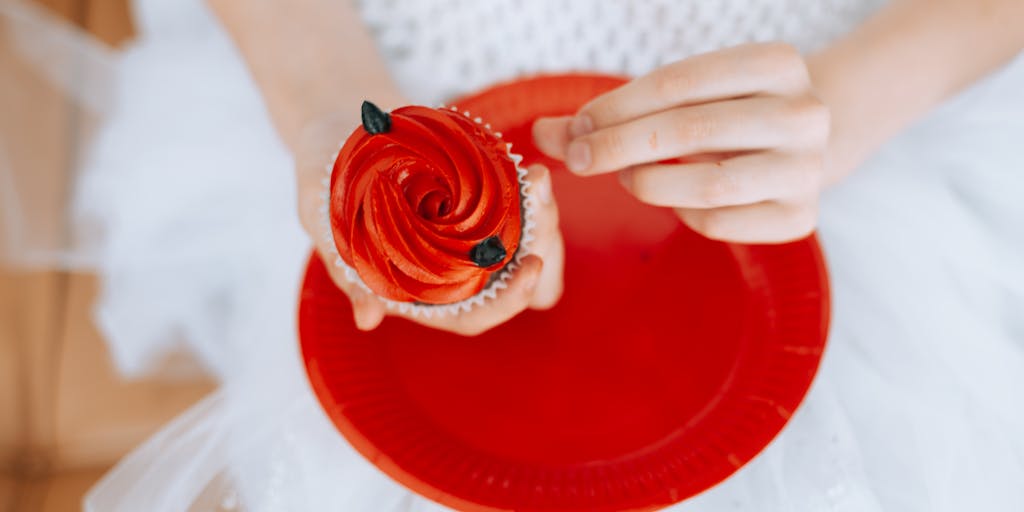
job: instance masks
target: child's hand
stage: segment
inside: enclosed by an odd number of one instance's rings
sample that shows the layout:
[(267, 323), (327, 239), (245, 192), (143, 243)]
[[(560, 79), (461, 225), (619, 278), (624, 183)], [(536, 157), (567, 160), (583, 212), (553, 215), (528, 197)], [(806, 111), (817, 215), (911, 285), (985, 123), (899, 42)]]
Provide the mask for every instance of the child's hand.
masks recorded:
[(564, 160), (572, 172), (586, 176), (616, 171), (627, 190), (646, 203), (674, 208), (684, 223), (709, 238), (745, 242), (780, 242), (799, 238), (811, 232), (816, 224), (818, 196), (824, 179), (824, 156), (829, 134), (830, 112), (813, 92), (804, 58), (793, 48), (785, 44), (772, 43), (741, 46), (690, 58), (658, 69), (588, 103), (573, 117), (540, 119), (533, 127), (537, 148), (553, 157)]
[[(485, 305), (457, 315), (434, 315), (428, 318), (388, 310), (381, 300), (348, 280), (341, 269), (334, 264), (333, 240), (325, 236), (324, 215), (320, 208), (324, 205), (322, 194), (327, 190), (322, 181), (327, 176), (325, 167), (337, 151), (342, 138), (348, 135), (359, 118), (358, 112), (340, 114), (311, 125), (301, 134), (296, 154), (299, 210), (302, 225), (311, 238), (333, 281), (350, 299), (356, 324), (359, 329), (371, 330), (377, 327), (386, 315), (402, 316), (421, 324), (462, 335), (477, 335), (510, 319), (527, 308), (542, 309), (552, 307), (561, 296), (564, 250), (558, 224), (558, 210), (552, 195), (549, 171), (542, 166), (531, 166), (527, 178), (532, 183), (528, 193), (533, 199), (536, 225), (533, 231), (535, 239), (531, 244), (531, 255), (524, 258), (505, 289), (499, 290), (494, 300), (485, 301)], [(385, 104), (403, 104), (403, 101), (391, 101)]]

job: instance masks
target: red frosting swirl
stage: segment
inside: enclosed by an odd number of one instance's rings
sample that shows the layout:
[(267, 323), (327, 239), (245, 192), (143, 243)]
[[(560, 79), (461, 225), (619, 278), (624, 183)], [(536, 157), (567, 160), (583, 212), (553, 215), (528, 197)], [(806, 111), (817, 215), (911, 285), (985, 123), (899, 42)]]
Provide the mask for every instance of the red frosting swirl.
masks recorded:
[[(330, 186), (330, 223), (336, 247), (342, 259), (357, 272), (367, 286), (378, 295), (395, 301), (440, 304), (457, 302), (475, 295), (487, 284), (491, 274), (503, 268), (514, 256), (521, 238), (521, 199), (516, 165), (507, 154), (505, 143), (478, 123), (461, 114), (447, 110), (408, 105), (391, 113), (390, 131), (371, 135), (360, 125), (347, 140), (335, 161)], [(475, 245), (495, 235), (507, 251), (502, 261), (481, 269), (469, 256)]]

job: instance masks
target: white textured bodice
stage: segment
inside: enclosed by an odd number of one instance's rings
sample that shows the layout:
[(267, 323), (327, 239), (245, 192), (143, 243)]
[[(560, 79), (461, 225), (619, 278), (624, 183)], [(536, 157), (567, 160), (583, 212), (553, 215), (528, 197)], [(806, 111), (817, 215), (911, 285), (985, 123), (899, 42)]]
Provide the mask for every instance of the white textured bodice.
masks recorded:
[[(795, 45), (803, 51), (813, 51), (859, 24), (888, 0), (355, 0), (398, 82), (410, 99), (431, 104), (497, 82), (540, 72), (595, 71), (636, 76), (662, 64), (691, 55), (747, 42), (781, 40)], [(176, 35), (195, 38), (206, 27), (198, 27), (195, 14), (205, 0), (134, 0), (136, 23), (142, 33), (152, 36)]]
[(360, 4), (365, 22), (371, 27), (381, 50), (403, 90), (415, 101), (435, 102), (500, 81), (538, 72), (595, 71), (636, 76), (671, 61), (691, 55), (746, 42), (782, 40), (810, 52), (851, 29), (883, 4), (885, 0), (449, 0), (362, 0)]

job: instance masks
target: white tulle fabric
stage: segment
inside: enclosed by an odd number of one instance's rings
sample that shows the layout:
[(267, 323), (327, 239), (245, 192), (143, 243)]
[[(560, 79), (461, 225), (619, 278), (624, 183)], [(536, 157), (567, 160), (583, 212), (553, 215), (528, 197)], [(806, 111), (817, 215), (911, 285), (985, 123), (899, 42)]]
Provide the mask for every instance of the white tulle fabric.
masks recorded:
[[(294, 320), (296, 294), (309, 243), (296, 221), (290, 158), (274, 135), (257, 93), (234, 49), (198, 0), (141, 0), (134, 5), (141, 36), (118, 56), (116, 105), (83, 166), (76, 211), (102, 220), (106, 231), (98, 266), (105, 285), (96, 314), (122, 370), (142, 373), (172, 342), (185, 341), (223, 382), (222, 388), (137, 449), (93, 489), (85, 503), (88, 511), (281, 510), (422, 511), (443, 509), (397, 485), (356, 454), (328, 422), (307, 385), (298, 354)], [(807, 399), (786, 429), (761, 455), (727, 481), (677, 507), (689, 511), (1024, 511), (1024, 242), (1024, 158), (1019, 146), (1024, 137), (1024, 62), (1019, 61), (948, 104), (892, 142), (822, 201), (821, 233), (833, 278), (834, 312), (831, 342), (818, 378)], [(591, 70), (637, 74), (669, 60), (744, 41), (782, 39), (809, 50), (827, 43), (869, 15), (880, 3), (852, 0), (610, 1), (432, 2), (367, 0), (362, 11), (400, 84), (417, 101), (432, 102), (503, 79), (543, 71)]]
[(30, 3), (0, 1), (0, 265), (28, 268), (80, 268), (95, 264), (100, 243), (95, 234), (101, 226), (89, 223), (89, 219), (68, 215), (66, 199), (74, 185), (74, 171), (81, 162), (76, 148), (86, 148), (101, 127), (99, 122), (114, 102), (116, 57), (114, 52), (75, 27), (53, 21), (47, 10)]

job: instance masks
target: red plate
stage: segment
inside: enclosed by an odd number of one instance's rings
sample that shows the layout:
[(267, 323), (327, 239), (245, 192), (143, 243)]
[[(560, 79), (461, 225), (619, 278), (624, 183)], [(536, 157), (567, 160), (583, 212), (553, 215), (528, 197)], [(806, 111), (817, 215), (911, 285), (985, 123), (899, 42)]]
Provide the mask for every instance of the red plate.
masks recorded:
[[(775, 437), (808, 391), (825, 344), (828, 321), (827, 279), (822, 254), (814, 237), (785, 245), (755, 246), (712, 242), (685, 228), (670, 211), (643, 205), (624, 193), (613, 176), (577, 178), (550, 161), (566, 247), (565, 296), (552, 311), (528, 311), (478, 338), (463, 338), (419, 326), (403, 319), (389, 318), (376, 330), (366, 334), (355, 329), (347, 299), (332, 285), (321, 261), (311, 258), (299, 306), (301, 343), (310, 381), (329, 417), (357, 450), (392, 478), (432, 500), (462, 510), (612, 511), (657, 509), (680, 501), (719, 483), (756, 455)], [(529, 163), (540, 160), (529, 138), (531, 120), (539, 116), (571, 113), (593, 96), (623, 83), (620, 79), (596, 76), (539, 77), (499, 86), (456, 103), (502, 131)]]

